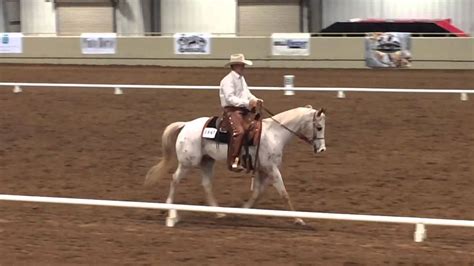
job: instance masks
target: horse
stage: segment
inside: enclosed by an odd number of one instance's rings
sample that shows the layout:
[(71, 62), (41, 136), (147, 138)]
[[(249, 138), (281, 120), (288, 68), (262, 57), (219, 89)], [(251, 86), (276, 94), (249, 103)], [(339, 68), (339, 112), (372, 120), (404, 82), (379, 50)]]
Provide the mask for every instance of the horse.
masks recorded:
[[(325, 138), (325, 112), (324, 108), (317, 110), (309, 105), (288, 110), (262, 120), (262, 130), (259, 147), (251, 146), (248, 153), (259, 162), (255, 173), (252, 193), (249, 199), (244, 203), (243, 208), (251, 208), (268, 185), (272, 184), (291, 211), (295, 210), (285, 187), (279, 168), (282, 162), (283, 151), (285, 146), (293, 136), (297, 136), (312, 146), (315, 154), (326, 151)], [(159, 179), (168, 174), (177, 161), (177, 167), (173, 174), (168, 197), (166, 203), (173, 204), (175, 191), (178, 184), (186, 175), (190, 169), (197, 167), (201, 169), (202, 177), (202, 183), (209, 206), (218, 206), (212, 190), (213, 169), (216, 161), (225, 161), (227, 157), (228, 144), (216, 145), (215, 141), (202, 138), (201, 134), (209, 117), (202, 117), (186, 122), (175, 122), (168, 125), (162, 135), (162, 159), (148, 171), (145, 180), (145, 186), (155, 185)], [(170, 210), (168, 218), (178, 222), (176, 210)], [(295, 223), (304, 225), (304, 220), (295, 217)], [(219, 218), (225, 214), (217, 214)]]

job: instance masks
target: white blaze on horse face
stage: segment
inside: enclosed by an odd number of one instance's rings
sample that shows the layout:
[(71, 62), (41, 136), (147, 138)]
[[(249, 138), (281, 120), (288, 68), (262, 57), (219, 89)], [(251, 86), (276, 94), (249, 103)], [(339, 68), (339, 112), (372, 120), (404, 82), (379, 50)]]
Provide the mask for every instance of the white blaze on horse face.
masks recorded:
[(324, 132), (325, 134), (325, 114), (323, 113), (322, 112), (320, 116), (316, 116), (316, 120), (314, 122), (314, 129), (316, 133), (315, 136), (316, 137), (313, 141), (313, 146), (315, 153), (318, 153), (323, 152), (326, 150), (325, 139)]

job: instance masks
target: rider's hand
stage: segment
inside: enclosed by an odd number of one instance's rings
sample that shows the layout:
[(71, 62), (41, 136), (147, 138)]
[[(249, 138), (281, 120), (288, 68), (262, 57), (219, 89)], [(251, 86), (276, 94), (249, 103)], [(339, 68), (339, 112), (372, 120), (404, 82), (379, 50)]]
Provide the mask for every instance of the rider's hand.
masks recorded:
[(263, 100), (258, 98), (250, 100), (249, 105), (250, 109), (256, 108), (256, 107), (264, 105), (263, 104)]
[(251, 99), (249, 102), (249, 109), (252, 109), (256, 107), (257, 103), (257, 99)]

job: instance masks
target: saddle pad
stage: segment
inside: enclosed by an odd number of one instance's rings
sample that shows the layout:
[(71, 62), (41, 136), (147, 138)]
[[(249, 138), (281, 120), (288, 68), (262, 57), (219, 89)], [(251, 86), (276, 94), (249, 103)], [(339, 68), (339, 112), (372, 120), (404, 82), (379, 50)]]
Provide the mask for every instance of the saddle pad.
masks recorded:
[(230, 135), (228, 132), (224, 132), (219, 130), (217, 127), (217, 121), (218, 117), (211, 117), (203, 129), (202, 133), (202, 137), (206, 139), (214, 140), (214, 141), (222, 143), (229, 143)]
[[(211, 117), (206, 123), (202, 131), (202, 138), (203, 138), (215, 141), (220, 143), (224, 143), (229, 144), (232, 132), (222, 131), (217, 124), (218, 117)], [(243, 143), (249, 146), (253, 146), (254, 144), (252, 139), (245, 138)]]

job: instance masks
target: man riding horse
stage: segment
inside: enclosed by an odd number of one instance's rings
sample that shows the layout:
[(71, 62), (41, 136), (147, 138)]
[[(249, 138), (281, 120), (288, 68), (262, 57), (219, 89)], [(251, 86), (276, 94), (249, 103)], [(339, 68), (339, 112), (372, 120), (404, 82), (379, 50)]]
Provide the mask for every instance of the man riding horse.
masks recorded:
[(227, 161), (229, 170), (239, 172), (244, 169), (241, 165), (240, 160), (240, 155), (245, 136), (248, 130), (249, 123), (247, 123), (249, 116), (255, 113), (256, 108), (263, 106), (263, 100), (254, 96), (249, 90), (243, 74), (246, 65), (250, 66), (253, 64), (251, 60), (246, 60), (243, 54), (232, 54), (229, 61), (225, 66), (230, 66), (231, 70), (220, 82), (220, 91), (219, 93), (221, 105), (224, 110), (224, 123), (226, 123), (232, 131), (232, 135), (229, 144)]

